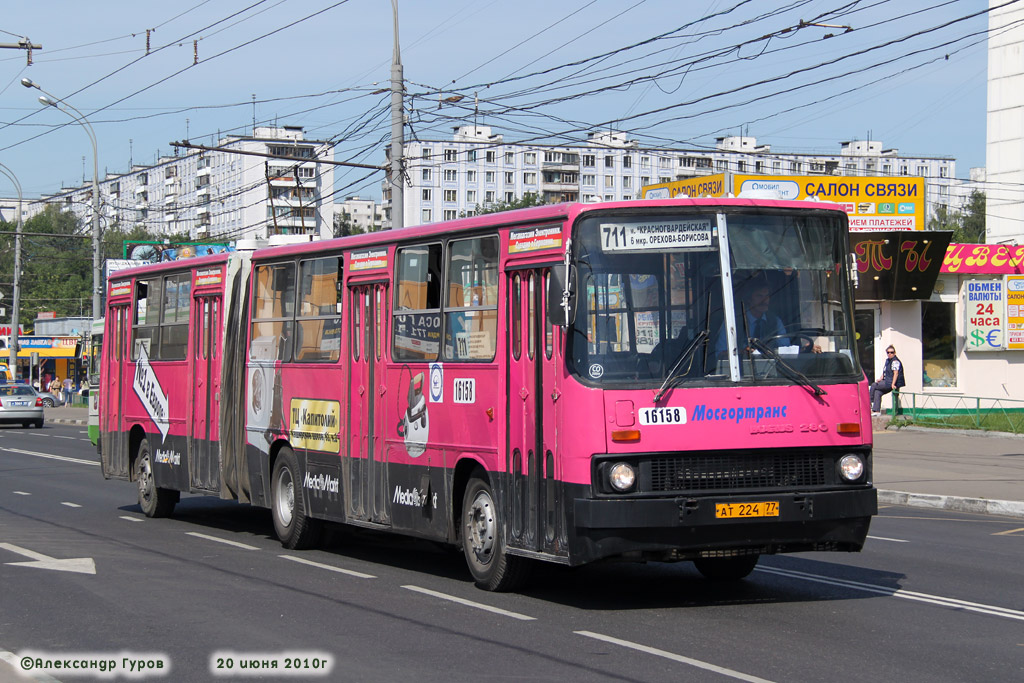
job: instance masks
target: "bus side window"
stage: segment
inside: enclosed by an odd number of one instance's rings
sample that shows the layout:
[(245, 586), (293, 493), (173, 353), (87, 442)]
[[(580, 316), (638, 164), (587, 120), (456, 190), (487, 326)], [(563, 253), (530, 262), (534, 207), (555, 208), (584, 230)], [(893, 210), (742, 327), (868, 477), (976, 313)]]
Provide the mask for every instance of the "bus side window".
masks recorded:
[(445, 357), (452, 360), (492, 361), (494, 357), (497, 339), (498, 243), (497, 235), (449, 242), (448, 248), (448, 274), (445, 307)]
[[(401, 248), (396, 253), (396, 281), (392, 328), (392, 356), (394, 360), (415, 361), (437, 360), (440, 349), (442, 244), (428, 244)], [(373, 324), (368, 319), (365, 324)]]

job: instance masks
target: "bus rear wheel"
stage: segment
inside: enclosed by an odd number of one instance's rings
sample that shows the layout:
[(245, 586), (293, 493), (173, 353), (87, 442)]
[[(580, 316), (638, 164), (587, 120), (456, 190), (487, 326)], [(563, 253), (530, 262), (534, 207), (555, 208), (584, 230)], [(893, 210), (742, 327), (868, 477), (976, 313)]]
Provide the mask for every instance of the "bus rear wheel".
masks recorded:
[(735, 581), (747, 577), (754, 569), (759, 559), (759, 554), (731, 557), (701, 558), (694, 560), (695, 567), (705, 578), (715, 581)]
[(294, 451), (286, 446), (279, 451), (274, 467), (272, 478), (271, 503), (275, 532), (284, 547), (290, 549), (307, 549), (316, 546), (320, 535), (320, 522), (307, 516), (304, 507), (301, 485), (302, 477)]
[(180, 492), (175, 490), (157, 487), (155, 483), (151, 450), (147, 439), (143, 439), (140, 443), (136, 460), (135, 471), (136, 480), (138, 485), (138, 499), (140, 507), (146, 516), (152, 518), (169, 516), (180, 498)]
[(503, 522), (495, 502), (492, 490), (488, 483), (477, 476), (470, 480), (464, 495), (462, 511), (461, 538), (467, 564), (477, 586), (486, 590), (499, 592), (510, 591), (522, 586), (528, 577), (530, 567), (528, 559), (507, 554), (504, 542)]

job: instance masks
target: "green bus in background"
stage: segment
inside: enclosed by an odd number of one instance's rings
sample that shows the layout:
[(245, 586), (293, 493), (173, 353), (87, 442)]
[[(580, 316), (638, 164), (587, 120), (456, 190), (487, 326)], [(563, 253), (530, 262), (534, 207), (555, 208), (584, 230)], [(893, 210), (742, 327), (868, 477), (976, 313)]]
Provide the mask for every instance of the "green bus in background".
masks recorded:
[(88, 410), (88, 433), (91, 443), (99, 449), (99, 416), (100, 374), (100, 367), (102, 356), (102, 346), (104, 327), (104, 317), (93, 321), (90, 342), (88, 375), (87, 379), (89, 387), (87, 392)]

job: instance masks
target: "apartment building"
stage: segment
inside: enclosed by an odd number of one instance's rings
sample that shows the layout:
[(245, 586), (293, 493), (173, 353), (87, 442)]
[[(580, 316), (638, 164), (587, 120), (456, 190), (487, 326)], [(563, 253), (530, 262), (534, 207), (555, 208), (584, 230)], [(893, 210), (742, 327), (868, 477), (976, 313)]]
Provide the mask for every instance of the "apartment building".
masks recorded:
[[(310, 235), (314, 239), (331, 238), (333, 219), (333, 165), (320, 162), (333, 160), (333, 149), (329, 143), (304, 139), (302, 127), (279, 127), (257, 127), (253, 136), (228, 136), (219, 140), (212, 151), (191, 151), (181, 156), (161, 157), (154, 165), (134, 165), (128, 173), (110, 174), (99, 183), (101, 226), (130, 228), (139, 224), (154, 233), (167, 235), (187, 233), (194, 240), (266, 239), (275, 235)], [(92, 187), (90, 183), (26, 202), (26, 218), (41, 211), (47, 204), (58, 204), (79, 217), (87, 225), (92, 219)], [(301, 161), (235, 154), (231, 151), (298, 157)]]
[[(886, 149), (880, 141), (842, 141), (837, 154), (776, 152), (749, 136), (718, 137), (714, 149), (666, 149), (644, 148), (621, 132), (607, 131), (591, 133), (585, 143), (575, 146), (553, 146), (507, 142), (487, 126), (458, 126), (449, 141), (412, 141), (405, 146), (409, 182), (404, 193), (405, 225), (423, 224), (456, 218), (460, 213), (533, 194), (548, 202), (573, 201), (616, 201), (637, 199), (643, 186), (728, 171), (739, 174), (856, 176), (907, 175), (925, 177), (929, 217), (941, 204), (955, 211), (963, 205), (969, 192), (955, 176), (955, 160), (950, 157), (904, 157), (895, 149)], [(391, 193), (386, 181), (383, 188), (386, 227), (390, 225)]]

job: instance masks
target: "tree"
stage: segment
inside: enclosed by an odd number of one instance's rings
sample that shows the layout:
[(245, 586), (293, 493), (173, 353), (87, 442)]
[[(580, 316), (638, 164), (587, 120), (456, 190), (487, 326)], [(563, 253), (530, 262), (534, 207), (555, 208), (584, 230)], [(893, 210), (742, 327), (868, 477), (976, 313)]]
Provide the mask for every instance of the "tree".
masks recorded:
[(366, 232), (364, 229), (358, 226), (353, 222), (349, 213), (345, 212), (340, 212), (335, 214), (333, 224), (333, 237), (339, 237), (357, 234), (362, 234)]
[(473, 212), (468, 212), (464, 211), (460, 212), (459, 217), (476, 216), (538, 206), (542, 206), (546, 204), (540, 196), (534, 193), (526, 193), (520, 198), (514, 199), (510, 202), (500, 202), (495, 204), (479, 205)]
[(986, 194), (975, 189), (971, 194), (964, 211), (950, 211), (946, 205), (940, 205), (936, 210), (935, 215), (928, 223), (928, 229), (933, 230), (945, 230), (954, 232), (951, 241), (955, 243), (984, 243), (986, 235), (985, 223), (986, 207)]
[(986, 211), (987, 199), (985, 193), (974, 189), (970, 196), (958, 229), (954, 231), (953, 241), (960, 243), (985, 243), (986, 237)]

